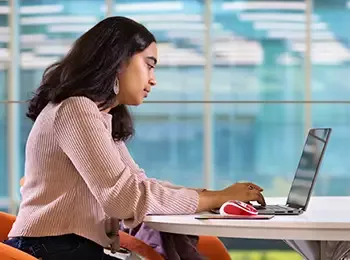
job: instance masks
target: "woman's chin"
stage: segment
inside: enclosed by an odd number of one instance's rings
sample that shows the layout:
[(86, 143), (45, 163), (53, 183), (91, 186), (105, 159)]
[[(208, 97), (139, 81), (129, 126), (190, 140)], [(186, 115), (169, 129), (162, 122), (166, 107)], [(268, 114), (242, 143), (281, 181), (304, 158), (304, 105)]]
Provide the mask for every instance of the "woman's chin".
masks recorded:
[(129, 103), (128, 105), (134, 106), (138, 106), (142, 104), (144, 102), (144, 98), (140, 98), (139, 100), (134, 100), (134, 101)]
[(127, 100), (123, 100), (126, 102), (122, 102), (126, 105), (132, 106), (136, 106), (140, 105), (144, 102), (144, 98), (146, 97), (143, 96), (139, 96), (141, 97), (135, 97), (131, 99), (131, 98)]

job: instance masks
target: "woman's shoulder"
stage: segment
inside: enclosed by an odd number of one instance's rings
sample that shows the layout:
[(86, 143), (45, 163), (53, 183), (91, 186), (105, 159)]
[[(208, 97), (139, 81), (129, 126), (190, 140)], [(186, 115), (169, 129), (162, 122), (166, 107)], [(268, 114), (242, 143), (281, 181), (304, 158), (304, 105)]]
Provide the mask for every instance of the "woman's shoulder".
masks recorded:
[(68, 113), (69, 114), (73, 113), (77, 115), (81, 114), (82, 113), (86, 115), (99, 114), (101, 113), (96, 103), (90, 99), (86, 97), (82, 96), (73, 96), (75, 97), (70, 97), (64, 100), (58, 104), (54, 106), (56, 111), (56, 116)]
[(94, 102), (90, 99), (84, 96), (72, 96), (74, 97), (70, 97), (64, 100), (60, 103), (59, 102), (58, 107), (63, 107), (61, 106), (68, 107), (73, 107), (77, 108), (82, 107), (88, 107), (96, 109), (98, 109), (98, 108), (95, 102)]
[(106, 125), (107, 129), (110, 124), (111, 119), (111, 115), (106, 113), (101, 112), (98, 106), (95, 102), (88, 98), (83, 96), (76, 96), (74, 97), (70, 97), (55, 106), (54, 118), (54, 122), (65, 122), (80, 121), (75, 123), (78, 123), (83, 120), (87, 121), (91, 123), (98, 121), (102, 121)]

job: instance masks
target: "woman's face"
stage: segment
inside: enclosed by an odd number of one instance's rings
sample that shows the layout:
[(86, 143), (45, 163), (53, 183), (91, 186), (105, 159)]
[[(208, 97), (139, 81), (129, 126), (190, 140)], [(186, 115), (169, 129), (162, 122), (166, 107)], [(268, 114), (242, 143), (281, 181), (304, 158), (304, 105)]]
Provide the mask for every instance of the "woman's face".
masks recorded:
[(117, 77), (119, 81), (119, 92), (117, 98), (119, 104), (134, 105), (139, 105), (143, 103), (144, 98), (146, 98), (150, 92), (152, 87), (156, 85), (155, 73), (154, 71), (157, 61), (157, 48), (156, 43), (152, 43), (143, 51), (132, 56), (128, 63), (123, 66)]

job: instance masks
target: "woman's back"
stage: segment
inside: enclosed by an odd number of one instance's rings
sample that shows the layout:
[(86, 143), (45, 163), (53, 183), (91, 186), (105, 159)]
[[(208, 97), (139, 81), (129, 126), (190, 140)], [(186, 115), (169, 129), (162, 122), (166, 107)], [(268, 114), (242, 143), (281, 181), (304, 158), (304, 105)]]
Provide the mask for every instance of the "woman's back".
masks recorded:
[[(106, 236), (105, 228), (109, 220), (95, 198), (89, 190), (83, 179), (79, 174), (72, 162), (60, 147), (55, 134), (54, 123), (57, 116), (57, 112), (61, 104), (57, 105), (48, 104), (39, 116), (35, 122), (27, 140), (26, 151), (25, 176), (26, 181), (21, 191), (23, 199), (21, 203), (18, 218), (9, 236), (17, 236), (21, 235), (30, 236), (45, 236), (72, 233), (78, 234), (88, 238), (100, 244), (107, 245), (110, 243), (110, 239)], [(62, 103), (68, 103), (73, 102), (89, 110), (92, 102), (83, 97), (72, 97)], [(105, 121), (106, 127), (110, 126), (111, 115), (105, 113), (101, 113), (101, 119)], [(72, 134), (67, 131), (66, 135)]]

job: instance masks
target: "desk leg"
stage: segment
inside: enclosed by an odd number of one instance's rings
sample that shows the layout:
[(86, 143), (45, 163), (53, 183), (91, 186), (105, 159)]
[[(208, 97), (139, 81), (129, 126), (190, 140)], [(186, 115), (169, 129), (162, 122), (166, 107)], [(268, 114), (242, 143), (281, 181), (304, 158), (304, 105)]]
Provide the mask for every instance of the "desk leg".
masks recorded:
[(350, 241), (321, 241), (321, 259), (340, 260), (349, 260), (350, 258)]
[(287, 244), (294, 250), (300, 254), (307, 260), (320, 260), (320, 242), (318, 241), (313, 241), (295, 240), (285, 240), (283, 241)]
[(310, 260), (350, 260), (350, 241), (314, 241), (292, 240), (285, 240), (284, 242), (286, 243), (293, 249), (302, 255), (305, 259)]

